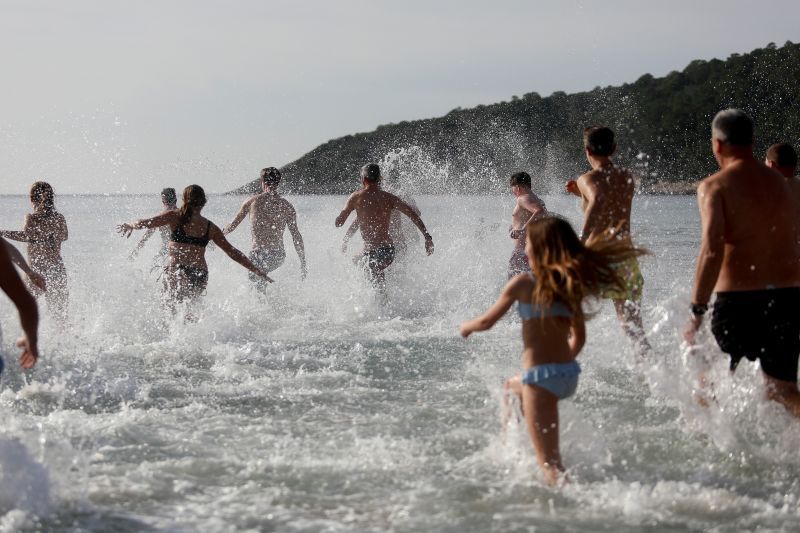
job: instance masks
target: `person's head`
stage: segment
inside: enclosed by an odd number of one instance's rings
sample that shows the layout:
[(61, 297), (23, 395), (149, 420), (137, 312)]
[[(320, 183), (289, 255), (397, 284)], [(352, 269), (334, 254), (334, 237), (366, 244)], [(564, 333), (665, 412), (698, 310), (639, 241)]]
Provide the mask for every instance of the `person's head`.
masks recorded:
[(591, 126), (584, 129), (583, 136), (584, 147), (588, 158), (595, 157), (595, 158), (610, 157), (616, 150), (616, 146), (614, 133), (610, 128), (603, 126)]
[(48, 182), (38, 181), (32, 184), (29, 195), (31, 203), (36, 210), (39, 211), (50, 212), (54, 210), (54, 191), (52, 187)]
[(164, 188), (161, 192), (161, 200), (164, 207), (169, 208), (176, 208), (177, 201), (176, 192), (174, 188)]
[(281, 171), (275, 167), (268, 167), (261, 170), (260, 175), (261, 184), (264, 191), (277, 188), (280, 183), (282, 179)]
[(754, 140), (754, 123), (748, 115), (739, 109), (727, 109), (716, 113), (711, 125), (712, 135), (712, 151), (721, 167), (725, 159), (733, 155), (752, 155), (752, 147)]
[(180, 211), (180, 217), (181, 223), (186, 223), (195, 212), (199, 212), (207, 202), (203, 188), (198, 185), (189, 185), (183, 191), (183, 202)]
[(531, 189), (531, 183), (532, 183), (530, 175), (527, 172), (521, 171), (511, 175), (509, 182), (513, 196), (518, 196), (525, 193)]
[(580, 311), (582, 301), (586, 296), (595, 295), (609, 286), (623, 287), (623, 281), (611, 265), (646, 252), (612, 237), (594, 240), (586, 244), (582, 243), (569, 222), (559, 217), (548, 217), (528, 224), (525, 250), (533, 274), (536, 280), (536, 286), (532, 295), (535, 303), (546, 307), (557, 301), (565, 302), (574, 312)]
[(778, 143), (770, 146), (766, 153), (766, 158), (765, 163), (771, 168), (775, 169), (783, 175), (788, 178), (794, 177), (797, 165), (797, 154), (793, 147), (787, 143)]
[(363, 184), (375, 184), (380, 182), (382, 178), (380, 169), (379, 165), (374, 163), (370, 163), (362, 167), (360, 174)]

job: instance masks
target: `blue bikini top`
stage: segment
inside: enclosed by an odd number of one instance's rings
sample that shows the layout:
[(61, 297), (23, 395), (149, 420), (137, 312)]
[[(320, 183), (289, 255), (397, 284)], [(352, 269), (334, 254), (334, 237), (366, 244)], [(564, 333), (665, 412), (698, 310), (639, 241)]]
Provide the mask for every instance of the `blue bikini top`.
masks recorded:
[(549, 308), (543, 309), (537, 304), (532, 304), (519, 302), (517, 308), (519, 316), (524, 320), (529, 320), (535, 318), (551, 318), (555, 317), (572, 318), (573, 314), (570, 308), (564, 303), (559, 301), (553, 303)]

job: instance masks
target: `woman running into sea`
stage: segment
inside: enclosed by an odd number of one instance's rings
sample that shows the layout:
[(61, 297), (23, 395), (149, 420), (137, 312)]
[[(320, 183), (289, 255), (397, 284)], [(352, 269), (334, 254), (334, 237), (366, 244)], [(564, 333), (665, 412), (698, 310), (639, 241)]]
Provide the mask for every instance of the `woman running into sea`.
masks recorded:
[[(268, 282), (274, 281), (257, 267), (241, 252), (229, 243), (218, 226), (202, 216), (201, 212), (207, 201), (204, 191), (199, 185), (190, 185), (183, 190), (183, 203), (181, 208), (166, 212), (151, 218), (118, 225), (117, 229), (120, 234), (130, 237), (134, 229), (154, 228), (170, 226), (170, 241), (168, 245), (168, 256), (164, 272), (164, 283), (163, 288), (168, 307), (174, 313), (176, 304), (195, 301), (204, 293), (208, 282), (208, 269), (205, 257), (206, 247), (211, 240), (232, 259)], [(187, 313), (186, 320), (193, 320), (191, 313)]]
[(564, 470), (560, 454), (558, 401), (572, 396), (576, 390), (581, 369), (576, 359), (585, 342), (585, 315), (582, 308), (584, 297), (597, 295), (608, 286), (623, 286), (623, 281), (612, 265), (621, 261), (645, 253), (617, 240), (598, 240), (583, 245), (568, 222), (559, 218), (551, 217), (528, 224), (525, 251), (532, 271), (519, 274), (510, 279), (496, 303), (482, 315), (463, 323), (460, 329), (462, 336), (467, 337), (473, 332), (489, 330), (516, 301), (521, 319), (524, 350), (522, 356), (522, 374), (507, 380), (505, 387), (519, 398), (530, 436), (547, 483), (555, 484)]
[[(44, 277), (47, 289), (44, 293), (48, 308), (59, 321), (65, 321), (68, 313), (68, 302), (69, 298), (66, 271), (61, 254), (62, 243), (68, 239), (67, 223), (63, 215), (56, 210), (54, 203), (54, 191), (51, 185), (45, 182), (37, 181), (31, 186), (30, 196), (33, 212), (25, 216), (21, 231), (0, 231), (0, 236), (13, 240), (27, 243), (28, 262), (33, 269)], [(43, 291), (34, 284), (29, 283), (29, 288), (34, 294), (40, 295)]]

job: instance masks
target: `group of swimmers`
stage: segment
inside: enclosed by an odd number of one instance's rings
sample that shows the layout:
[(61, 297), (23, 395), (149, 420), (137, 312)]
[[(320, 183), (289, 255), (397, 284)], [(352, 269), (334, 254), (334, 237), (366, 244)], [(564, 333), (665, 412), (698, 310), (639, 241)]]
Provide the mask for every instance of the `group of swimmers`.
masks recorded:
[[(531, 188), (531, 177), (523, 171), (511, 175), (510, 188), (516, 199), (509, 235), (516, 242), (509, 262), (508, 281), (497, 301), (485, 313), (460, 325), (463, 337), (491, 328), (516, 302), (521, 321), (523, 344), (522, 373), (506, 381), (509, 397), (518, 398), (538, 460), (548, 483), (556, 483), (564, 474), (559, 445), (558, 401), (575, 394), (581, 369), (576, 359), (586, 341), (584, 299), (591, 297), (612, 299), (624, 332), (642, 358), (650, 351), (642, 323), (640, 305), (644, 281), (636, 258), (647, 252), (632, 243), (630, 221), (635, 185), (634, 175), (612, 163), (616, 147), (613, 131), (606, 127), (588, 127), (584, 132), (585, 154), (592, 170), (565, 185), (565, 191), (581, 198), (585, 221), (579, 234), (562, 218), (550, 212)], [(730, 355), (732, 372), (743, 358), (760, 361), (768, 396), (800, 417), (800, 393), (797, 388), (797, 365), (800, 352), (800, 317), (794, 309), (800, 295), (800, 181), (794, 177), (798, 157), (789, 144), (772, 145), (763, 164), (753, 154), (753, 121), (742, 111), (731, 109), (718, 112), (712, 123), (712, 149), (721, 171), (705, 179), (698, 188), (702, 235), (685, 339), (690, 346), (706, 312), (712, 293), (716, 293), (711, 329), (721, 349)], [(230, 224), (222, 229), (201, 215), (207, 198), (199, 185), (185, 187), (180, 209), (173, 188), (162, 191), (164, 211), (157, 216), (117, 226), (120, 233), (129, 237), (134, 229), (148, 229), (133, 253), (160, 227), (164, 241), (164, 293), (171, 309), (179, 302), (199, 298), (209, 281), (204, 249), (212, 240), (232, 259), (248, 269), (259, 291), (265, 291), (272, 272), (284, 262), (283, 233), (288, 227), (301, 264), (301, 276), (307, 276), (305, 253), (294, 207), (278, 193), (281, 174), (274, 166), (261, 171), (262, 192), (246, 200)], [(39, 181), (30, 189), (34, 214), (27, 215), (21, 232), (0, 231), (2, 237), (27, 242), (30, 267), (14, 248), (0, 239), (1, 286), (19, 308), (24, 336), (19, 342), (22, 368), (31, 368), (37, 359), (37, 306), (12, 266), (12, 261), (27, 275), (30, 289), (45, 293), (57, 316), (65, 312), (67, 291), (60, 245), (67, 237), (66, 221), (54, 208), (52, 187)], [(362, 187), (348, 198), (334, 225), (341, 228), (355, 210), (356, 219), (343, 241), (343, 252), (351, 235), (360, 230), (365, 245), (357, 259), (379, 292), (385, 285), (384, 272), (395, 260), (396, 213), (407, 216), (423, 236), (426, 253), (433, 254), (434, 242), (414, 204), (383, 190), (380, 166), (368, 163), (361, 171)], [(250, 215), (253, 248), (248, 257), (231, 245), (225, 237)], [(703, 388), (712, 389), (714, 384), (701, 377)]]

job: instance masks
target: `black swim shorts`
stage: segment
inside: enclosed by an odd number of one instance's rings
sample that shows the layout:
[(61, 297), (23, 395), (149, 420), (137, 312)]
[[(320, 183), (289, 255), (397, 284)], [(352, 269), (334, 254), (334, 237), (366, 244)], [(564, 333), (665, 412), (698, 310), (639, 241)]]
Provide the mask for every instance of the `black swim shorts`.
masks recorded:
[(395, 248), (393, 244), (389, 243), (384, 243), (378, 247), (364, 252), (364, 256), (367, 261), (368, 268), (372, 271), (380, 271), (385, 269), (393, 262), (395, 255)]
[(763, 373), (781, 381), (796, 382), (798, 373), (798, 357), (800, 353), (800, 314), (797, 309), (800, 299), (800, 287), (783, 288), (754, 291), (718, 292), (713, 310), (711, 328), (720, 348), (731, 356), (730, 369), (734, 371), (743, 357), (753, 361), (759, 359)]

